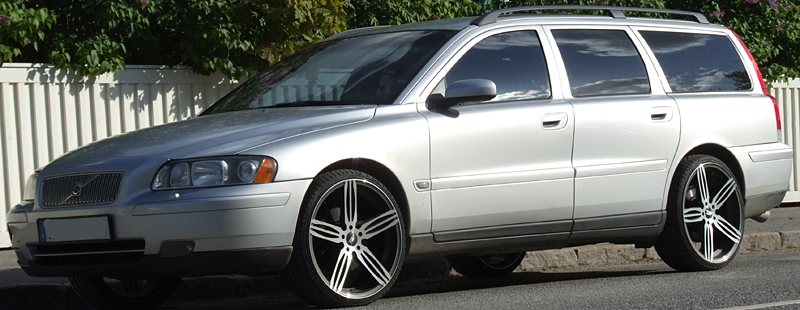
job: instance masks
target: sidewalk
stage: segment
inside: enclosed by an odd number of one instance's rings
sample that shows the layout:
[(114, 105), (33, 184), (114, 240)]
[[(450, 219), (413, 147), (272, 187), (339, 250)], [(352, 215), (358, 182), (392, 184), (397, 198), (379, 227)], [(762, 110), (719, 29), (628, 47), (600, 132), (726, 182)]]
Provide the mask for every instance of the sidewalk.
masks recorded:
[[(66, 278), (36, 278), (28, 276), (17, 266), (15, 254), (10, 250), (0, 250), (0, 310), (49, 309), (88, 309), (73, 292)], [(174, 305), (188, 302), (260, 297), (258, 296), (285, 296), (291, 294), (281, 278), (276, 276), (252, 277), (233, 275), (184, 279), (177, 292), (167, 303)], [(658, 254), (652, 249), (637, 249), (630, 245), (599, 244), (579, 247), (544, 251), (530, 252), (516, 272), (562, 267), (586, 265), (623, 264), (647, 260), (659, 260)], [(773, 208), (771, 218), (763, 224), (748, 219), (745, 224), (745, 232), (740, 251), (758, 251), (785, 248), (800, 248), (800, 207)], [(439, 279), (454, 275), (444, 259), (435, 259), (406, 264), (397, 283), (421, 281), (427, 279)]]

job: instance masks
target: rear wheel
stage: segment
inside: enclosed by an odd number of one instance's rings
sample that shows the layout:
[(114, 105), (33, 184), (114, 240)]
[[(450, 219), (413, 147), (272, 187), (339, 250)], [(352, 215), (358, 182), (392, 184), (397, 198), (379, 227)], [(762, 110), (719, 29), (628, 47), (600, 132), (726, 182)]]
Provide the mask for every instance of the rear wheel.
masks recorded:
[(180, 283), (181, 279), (120, 280), (98, 276), (73, 276), (69, 277), (70, 283), (78, 296), (88, 304), (99, 309), (151, 309), (158, 306), (168, 299), (177, 288)]
[(298, 222), (294, 242), (295, 249), (286, 272), (299, 296), (308, 302), (325, 307), (342, 307), (368, 304), (378, 299), (386, 293), (396, 280), (402, 265), (406, 248), (405, 232), (403, 218), (400, 208), (388, 189), (375, 178), (365, 173), (353, 170), (337, 170), (321, 174), (313, 182), (305, 199)]
[(741, 241), (744, 222), (743, 213), (744, 202), (739, 185), (732, 171), (719, 159), (706, 155), (693, 155), (683, 160), (677, 170), (671, 186), (667, 210), (667, 221), (663, 231), (656, 241), (655, 248), (665, 263), (679, 271), (715, 270), (724, 267), (733, 259), (737, 252)]
[(509, 274), (516, 269), (525, 257), (526, 252), (520, 252), (518, 253), (492, 254), (479, 256), (465, 257), (449, 257), (447, 259), (453, 269), (465, 276), (470, 277), (482, 278), (501, 277)]

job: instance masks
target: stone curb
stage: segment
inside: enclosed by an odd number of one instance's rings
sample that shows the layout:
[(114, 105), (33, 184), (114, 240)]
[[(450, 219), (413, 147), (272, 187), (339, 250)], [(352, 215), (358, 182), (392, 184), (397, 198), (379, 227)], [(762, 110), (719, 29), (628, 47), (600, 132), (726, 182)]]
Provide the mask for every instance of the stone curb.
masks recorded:
[[(286, 281), (278, 276), (251, 277), (238, 275), (184, 279), (178, 290), (165, 305), (170, 308), (186, 303), (211, 302), (227, 299), (292, 297)], [(636, 248), (632, 245), (601, 244), (569, 248), (529, 252), (515, 272), (521, 272), (563, 267), (594, 265), (624, 264), (643, 261), (661, 260), (653, 248)], [(68, 284), (24, 284), (0, 287), (0, 310), (9, 309), (21, 310), (28, 309), (62, 309), (66, 310), (89, 309), (75, 294)], [(452, 270), (445, 259), (431, 259), (405, 264), (397, 282), (397, 286), (412, 285), (422, 282), (440, 280), (459, 275)], [(793, 231), (754, 233), (745, 235), (742, 240), (740, 250), (745, 251), (760, 251), (800, 247), (800, 230)]]

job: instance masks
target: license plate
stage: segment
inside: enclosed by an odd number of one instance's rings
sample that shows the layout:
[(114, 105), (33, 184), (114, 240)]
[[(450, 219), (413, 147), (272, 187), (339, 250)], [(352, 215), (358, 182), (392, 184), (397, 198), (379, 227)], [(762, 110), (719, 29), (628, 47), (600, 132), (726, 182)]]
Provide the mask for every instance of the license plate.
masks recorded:
[(40, 243), (55, 242), (77, 241), (94, 240), (110, 240), (110, 233), (108, 216), (102, 216), (100, 217), (66, 218), (62, 219), (41, 219), (38, 221), (39, 239)]

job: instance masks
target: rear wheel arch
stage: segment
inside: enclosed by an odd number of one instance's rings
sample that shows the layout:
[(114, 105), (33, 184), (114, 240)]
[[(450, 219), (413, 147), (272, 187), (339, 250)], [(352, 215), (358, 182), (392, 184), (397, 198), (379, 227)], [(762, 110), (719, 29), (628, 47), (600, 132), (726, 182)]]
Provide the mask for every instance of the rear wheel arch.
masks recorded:
[(735, 156), (726, 148), (720, 145), (710, 143), (697, 146), (683, 156), (680, 161), (676, 161), (676, 168), (680, 162), (693, 155), (709, 155), (717, 158), (727, 165), (732, 171), (744, 197), (746, 197), (746, 186), (742, 168)]

